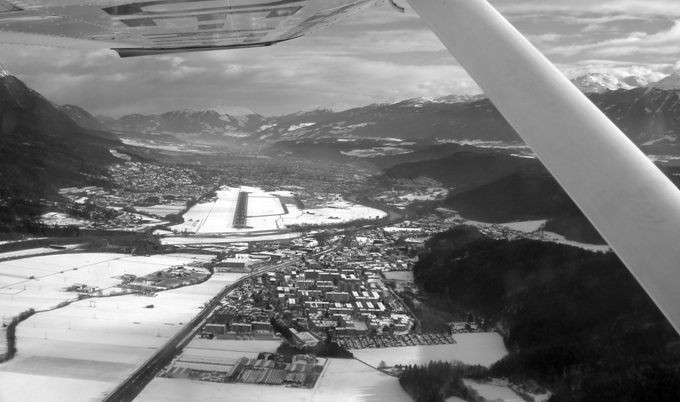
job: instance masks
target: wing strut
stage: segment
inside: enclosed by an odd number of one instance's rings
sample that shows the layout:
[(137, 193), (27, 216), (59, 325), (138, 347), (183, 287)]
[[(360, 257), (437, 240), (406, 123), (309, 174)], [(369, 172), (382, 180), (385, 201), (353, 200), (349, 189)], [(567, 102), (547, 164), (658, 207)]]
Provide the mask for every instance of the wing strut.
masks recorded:
[(648, 293), (676, 330), (680, 333), (680, 192), (640, 150), (501, 15), (485, 0), (407, 0), (526, 142), (602, 235)]

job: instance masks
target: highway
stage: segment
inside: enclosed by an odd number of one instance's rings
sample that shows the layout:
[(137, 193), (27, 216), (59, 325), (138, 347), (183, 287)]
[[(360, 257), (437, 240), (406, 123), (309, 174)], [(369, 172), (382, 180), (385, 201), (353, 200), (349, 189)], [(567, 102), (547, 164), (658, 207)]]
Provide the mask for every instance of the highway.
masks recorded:
[[(132, 401), (157, 374), (160, 370), (169, 364), (176, 355), (180, 353), (193, 335), (201, 328), (203, 323), (218, 306), (220, 302), (228, 293), (237, 288), (245, 281), (264, 273), (284, 267), (293, 262), (287, 261), (252, 273), (242, 277), (231, 285), (225, 287), (214, 297), (209, 301), (207, 306), (193, 319), (188, 323), (151, 357), (103, 400), (105, 402), (123, 402)], [(323, 251), (328, 252), (334, 249)]]

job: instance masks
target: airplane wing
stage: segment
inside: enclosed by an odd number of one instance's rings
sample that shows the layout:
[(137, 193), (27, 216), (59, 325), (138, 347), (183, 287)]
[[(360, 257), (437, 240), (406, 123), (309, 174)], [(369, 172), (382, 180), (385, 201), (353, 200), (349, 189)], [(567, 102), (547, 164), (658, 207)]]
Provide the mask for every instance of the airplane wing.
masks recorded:
[(121, 57), (266, 46), (299, 37), (333, 23), (339, 19), (360, 11), (382, 0), (159, 0), (143, 1), (127, 0), (0, 0), (0, 43), (14, 43), (109, 47), (118, 52)]

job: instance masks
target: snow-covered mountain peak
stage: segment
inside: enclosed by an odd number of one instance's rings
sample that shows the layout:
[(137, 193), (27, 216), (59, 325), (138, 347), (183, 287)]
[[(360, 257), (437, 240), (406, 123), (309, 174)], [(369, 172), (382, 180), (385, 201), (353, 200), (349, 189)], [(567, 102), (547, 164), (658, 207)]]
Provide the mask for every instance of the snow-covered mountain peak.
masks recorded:
[(0, 78), (3, 77), (9, 76), (11, 75), (5, 68), (1, 63), (0, 66)]
[(256, 115), (258, 114), (249, 109), (245, 107), (241, 106), (230, 106), (221, 104), (208, 108), (222, 115), (226, 115), (234, 117), (243, 117), (251, 115)]
[(429, 103), (433, 102), (433, 98), (420, 97), (416, 97), (418, 98), (414, 98), (396, 102), (392, 103), (393, 105), (397, 105), (401, 107), (421, 107), (426, 104)]
[(629, 90), (643, 85), (635, 84), (638, 82), (642, 82), (645, 80), (640, 77), (626, 77), (623, 81), (610, 74), (604, 73), (589, 73), (571, 80), (571, 81), (578, 89), (585, 93), (601, 93), (607, 91), (612, 91), (620, 89), (624, 89)]
[(672, 74), (664, 78), (659, 81), (649, 84), (648, 88), (652, 89), (673, 90), (671, 91), (680, 90), (680, 75), (676, 74)]
[(436, 98), (433, 101), (437, 103), (464, 103), (476, 101), (484, 98), (485, 96), (483, 94), (471, 95), (457, 95), (451, 94), (453, 95), (449, 95)]

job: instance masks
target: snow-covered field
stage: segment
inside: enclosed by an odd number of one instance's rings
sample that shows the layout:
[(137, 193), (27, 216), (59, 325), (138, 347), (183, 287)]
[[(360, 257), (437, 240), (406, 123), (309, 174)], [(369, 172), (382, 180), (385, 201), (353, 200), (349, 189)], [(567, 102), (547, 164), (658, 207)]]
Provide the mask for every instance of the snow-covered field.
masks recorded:
[[(203, 305), (225, 286), (233, 282), (239, 275), (215, 275), (204, 283), (159, 293), (154, 297), (131, 295), (83, 300), (59, 309), (34, 315), (18, 326), (18, 353), (12, 361), (0, 365), (0, 400), (4, 402), (21, 401), (41, 401), (70, 402), (99, 400), (113, 389), (200, 311)], [(165, 263), (155, 257), (137, 257), (156, 265), (156, 270)], [(145, 269), (146, 263), (139, 270)]]
[(63, 289), (78, 283), (100, 288), (103, 293), (121, 283), (121, 279), (113, 278), (125, 274), (143, 276), (172, 266), (188, 264), (196, 260), (209, 260), (212, 256), (190, 255), (157, 255), (149, 257), (134, 257), (124, 254), (102, 253), (81, 253), (77, 254), (60, 254), (0, 262), (0, 306), (2, 306), (2, 314), (10, 317), (32, 308), (38, 311), (54, 308), (61, 302), (78, 299), (77, 293), (63, 291)]
[(328, 367), (317, 385), (312, 401), (316, 402), (355, 401), (371, 401), (412, 402), (411, 398), (400, 386), (397, 378), (389, 376), (353, 359), (330, 359)]
[(546, 241), (550, 241), (562, 244), (569, 245), (592, 251), (599, 252), (607, 252), (612, 250), (609, 245), (597, 245), (582, 243), (565, 239), (564, 236), (551, 232), (544, 232)]
[(289, 402), (309, 402), (314, 391), (308, 389), (238, 383), (228, 384), (156, 377), (133, 401), (138, 402), (185, 402), (189, 401), (214, 402), (236, 401), (241, 402), (282, 401)]
[(499, 225), (506, 227), (510, 229), (527, 233), (533, 232), (539, 229), (541, 225), (545, 224), (546, 220), (535, 220), (533, 221), (525, 221), (509, 223), (501, 224)]
[(150, 207), (134, 206), (135, 210), (145, 213), (154, 214), (159, 216), (164, 217), (171, 214), (175, 214), (185, 208), (185, 205), (155, 205)]
[(42, 248), (37, 248), (22, 250), (0, 253), (0, 261), (6, 259), (21, 257), (39, 255), (44, 254), (48, 254), (57, 252), (57, 250), (46, 247), (40, 247)]
[(460, 361), (467, 364), (489, 366), (502, 358), (508, 353), (503, 343), (502, 337), (497, 333), (466, 333), (453, 335), (457, 344), (412, 346), (393, 348), (372, 348), (351, 350), (355, 357), (376, 368), (383, 360), (388, 366), (415, 364), (426, 364), (432, 361)]
[(411, 402), (412, 400), (401, 388), (396, 378), (389, 376), (352, 359), (329, 359), (325, 370), (314, 389), (293, 388), (247, 384), (225, 384), (162, 378), (155, 378), (135, 400), (135, 402), (182, 402), (187, 401), (220, 402), (227, 400), (246, 402), (264, 401), (309, 402), (355, 402), (370, 401)]
[(289, 214), (282, 216), (284, 225), (314, 225), (333, 224), (351, 221), (361, 219), (373, 219), (385, 217), (386, 213), (382, 211), (344, 201), (337, 201), (328, 204), (322, 208), (300, 210), (294, 206), (288, 205)]
[(404, 281), (413, 282), (413, 275), (412, 271), (386, 271), (388, 272), (384, 272), (386, 279), (391, 280)]
[(508, 402), (522, 402), (525, 400), (522, 398), (509, 388), (505, 386), (499, 386), (488, 384), (481, 384), (471, 380), (463, 380), (465, 384), (471, 387), (477, 391), (479, 395), (488, 400)]
[(255, 358), (259, 352), (275, 352), (282, 340), (238, 340), (214, 339), (210, 340), (206, 339), (194, 338), (187, 346), (184, 351), (184, 354), (199, 354), (204, 353), (215, 356), (227, 356), (232, 357), (232, 353), (242, 353), (239, 357), (244, 356), (248, 356), (248, 354), (255, 354)]
[(36, 240), (46, 239), (46, 237), (37, 237), (35, 238), (29, 238), (17, 240), (8, 240), (0, 241), (0, 245), (15, 243), (19, 243)]
[(248, 208), (247, 217), (249, 218), (259, 216), (280, 215), (284, 214), (284, 211), (281, 202), (278, 197), (261, 194), (253, 194), (248, 196)]

